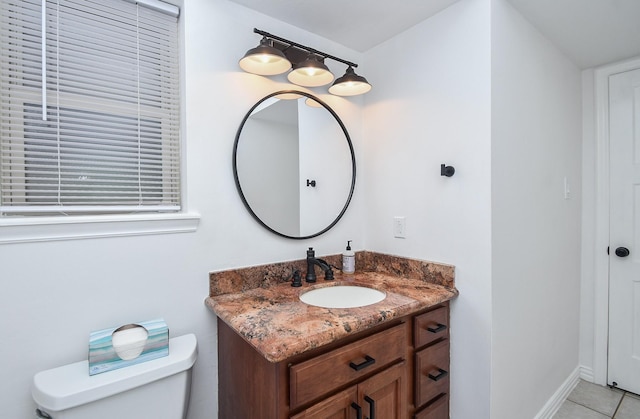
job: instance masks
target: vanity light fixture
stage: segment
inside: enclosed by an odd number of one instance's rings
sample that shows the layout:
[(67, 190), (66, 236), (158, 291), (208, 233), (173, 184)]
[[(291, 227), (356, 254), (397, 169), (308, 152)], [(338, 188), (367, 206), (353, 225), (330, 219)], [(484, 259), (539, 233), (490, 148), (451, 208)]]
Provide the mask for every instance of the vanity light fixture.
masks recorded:
[(353, 67), (349, 66), (343, 76), (335, 80), (334, 84), (329, 89), (329, 93), (340, 96), (352, 96), (366, 93), (371, 90), (371, 86), (365, 78), (355, 73)]
[(245, 71), (254, 74), (266, 76), (281, 74), (291, 69), (291, 63), (282, 51), (273, 47), (273, 41), (264, 36), (258, 46), (249, 50), (239, 62), (240, 67)]
[(306, 59), (298, 64), (295, 65), (287, 77), (289, 81), (300, 86), (313, 87), (323, 86), (332, 82), (335, 78), (323, 61), (320, 61), (315, 54), (310, 53)]
[(306, 87), (317, 87), (326, 85), (334, 81), (334, 76), (324, 62), (328, 58), (348, 66), (344, 75), (336, 80), (329, 89), (329, 93), (340, 96), (352, 96), (367, 93), (372, 87), (365, 78), (355, 73), (356, 64), (317, 50), (254, 28), (254, 32), (263, 36), (259, 46), (249, 50), (239, 62), (240, 67), (246, 72), (266, 76), (278, 75), (291, 70), (287, 76), (289, 82)]

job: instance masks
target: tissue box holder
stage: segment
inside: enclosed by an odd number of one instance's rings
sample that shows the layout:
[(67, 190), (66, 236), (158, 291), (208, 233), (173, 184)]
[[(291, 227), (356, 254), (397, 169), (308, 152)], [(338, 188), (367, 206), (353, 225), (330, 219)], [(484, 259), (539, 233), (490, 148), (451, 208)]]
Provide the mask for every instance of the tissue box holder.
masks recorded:
[(123, 326), (116, 327), (95, 331), (90, 333), (89, 344), (89, 375), (93, 375), (137, 364), (170, 355), (169, 354), (169, 330), (166, 323), (162, 318), (133, 324), (136, 326), (141, 326), (145, 328), (148, 334), (144, 348), (139, 356), (130, 360), (123, 360), (117, 354), (113, 346), (112, 340), (112, 336), (115, 331)]

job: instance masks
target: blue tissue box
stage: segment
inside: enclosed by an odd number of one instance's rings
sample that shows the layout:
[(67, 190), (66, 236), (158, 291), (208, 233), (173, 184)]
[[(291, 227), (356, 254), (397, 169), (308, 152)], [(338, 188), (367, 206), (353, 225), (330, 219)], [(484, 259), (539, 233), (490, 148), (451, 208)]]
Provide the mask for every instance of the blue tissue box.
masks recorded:
[(95, 331), (90, 333), (89, 344), (89, 375), (93, 375), (133, 365), (169, 355), (169, 330), (166, 323), (162, 318), (143, 322)]

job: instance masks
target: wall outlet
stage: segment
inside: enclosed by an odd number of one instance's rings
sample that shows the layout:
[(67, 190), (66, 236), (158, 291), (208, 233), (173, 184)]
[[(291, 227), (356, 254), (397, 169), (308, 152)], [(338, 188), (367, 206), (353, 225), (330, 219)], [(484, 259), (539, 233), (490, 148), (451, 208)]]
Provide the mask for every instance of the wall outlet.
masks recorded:
[(394, 237), (399, 238), (406, 238), (406, 217), (397, 216), (393, 218), (393, 227)]

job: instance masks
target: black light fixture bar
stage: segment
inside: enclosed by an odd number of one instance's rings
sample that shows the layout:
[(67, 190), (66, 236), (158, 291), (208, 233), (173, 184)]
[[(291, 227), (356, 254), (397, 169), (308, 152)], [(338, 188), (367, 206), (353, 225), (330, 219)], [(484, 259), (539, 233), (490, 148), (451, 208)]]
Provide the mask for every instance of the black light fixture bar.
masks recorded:
[[(331, 59), (352, 67), (357, 68), (358, 66), (357, 64), (323, 52), (307, 46), (291, 41), (281, 37), (276, 36), (264, 31), (254, 28), (254, 33), (264, 36), (273, 40), (277, 41), (285, 46), (294, 47), (298, 48), (322, 57)], [(284, 51), (286, 55), (286, 48)]]

